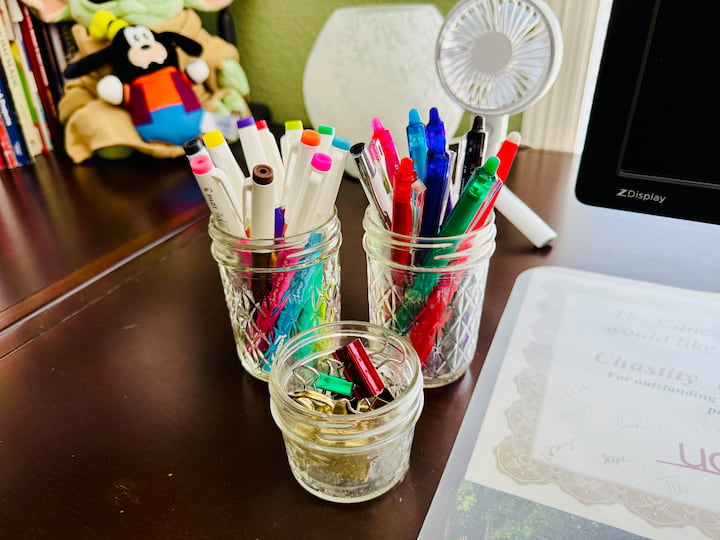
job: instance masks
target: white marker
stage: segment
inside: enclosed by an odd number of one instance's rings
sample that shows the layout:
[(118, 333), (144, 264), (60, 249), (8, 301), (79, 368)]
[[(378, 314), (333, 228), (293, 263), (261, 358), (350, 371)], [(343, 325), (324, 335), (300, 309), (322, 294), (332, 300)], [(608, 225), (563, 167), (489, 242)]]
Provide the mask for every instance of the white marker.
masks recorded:
[(222, 134), (219, 130), (214, 130), (203, 134), (203, 141), (215, 166), (224, 172), (229, 182), (227, 189), (229, 191), (228, 195), (234, 206), (243, 224), (246, 225), (243, 201), (245, 196), (243, 194), (245, 177), (227, 142)]
[(284, 194), (283, 192), (282, 205), (286, 207), (293, 204), (299, 199), (310, 171), (310, 163), (312, 156), (316, 153), (320, 143), (320, 136), (315, 130), (305, 129), (302, 134), (299, 142), (290, 149), (288, 159), (285, 165)]
[(253, 117), (251, 116), (237, 120), (237, 126), (240, 143), (247, 168), (247, 176), (250, 177), (255, 166), (267, 163), (267, 159), (264, 153), (259, 133)]
[(301, 136), (303, 131), (303, 123), (299, 120), (285, 121), (285, 133), (280, 138), (280, 143), (281, 155), (284, 165), (287, 166), (287, 162), (289, 158), (290, 149), (299, 142)]
[(271, 239), (275, 237), (275, 212), (276, 200), (275, 195), (274, 172), (270, 166), (261, 164), (254, 167), (252, 174), (251, 221), (250, 232), (250, 238)]
[(265, 163), (271, 167), (273, 172), (273, 182), (276, 195), (278, 196), (283, 193), (283, 187), (285, 171), (278, 144), (273, 134), (268, 127), (266, 121), (262, 120), (256, 123), (266, 161)]
[(328, 153), (334, 137), (335, 133), (335, 128), (330, 126), (318, 125), (316, 131), (320, 134), (321, 140), (319, 147), (317, 151), (323, 153)]
[(190, 165), (205, 200), (219, 228), (237, 237), (246, 237), (245, 231), (242, 219), (238, 213), (237, 208), (231, 196), (232, 187), (226, 174), (220, 169), (214, 166), (210, 157), (205, 155), (197, 155), (190, 160)]
[(350, 142), (346, 139), (341, 137), (335, 136), (331, 144), (328, 154), (332, 160), (332, 166), (323, 185), (316, 208), (314, 226), (318, 226), (331, 218), (343, 176), (348, 154), (349, 154)]
[(286, 210), (286, 222), (287, 226), (286, 233), (287, 236), (307, 232), (311, 229), (316, 210), (319, 195), (332, 165), (332, 160), (329, 155), (321, 153), (315, 153), (310, 162), (311, 170), (306, 182), (305, 188), (300, 197), (291, 201)]

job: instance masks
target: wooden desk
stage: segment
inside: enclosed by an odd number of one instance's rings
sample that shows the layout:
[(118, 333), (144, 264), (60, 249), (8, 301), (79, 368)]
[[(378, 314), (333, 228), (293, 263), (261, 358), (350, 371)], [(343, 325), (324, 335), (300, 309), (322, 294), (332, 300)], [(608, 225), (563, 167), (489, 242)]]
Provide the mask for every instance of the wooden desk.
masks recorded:
[[(409, 473), (401, 484), (384, 496), (363, 504), (341, 505), (324, 502), (305, 492), (290, 475), (280, 434), (270, 415), (267, 386), (245, 374), (238, 361), (216, 267), (210, 255), (205, 220), (189, 223), (161, 243), (139, 253), (74, 294), (51, 304), (42, 311), (42, 329), (0, 358), (0, 530), (3, 538), (191, 538), (196, 539), (359, 538), (413, 539), (420, 530), (513, 282), (520, 272), (535, 265), (561, 265), (681, 286), (720, 291), (720, 227), (580, 206), (572, 195), (575, 161), (571, 155), (522, 149), (508, 184), (561, 234), (553, 247), (537, 251), (500, 216), (498, 246), (492, 259), (477, 355), (466, 376), (451, 386), (427, 391), (425, 408), (417, 426)], [(344, 181), (338, 203), (344, 238), (341, 252), (343, 319), (366, 319), (367, 309), (364, 255), (361, 246), (361, 215), (366, 204), (359, 184)], [(22, 334), (24, 326), (36, 324), (31, 318), (7, 331)]]
[[(34, 164), (1, 172), (0, 183), (0, 354), (22, 342), (17, 334), (8, 342), (9, 327), (42, 310), (47, 306), (165, 238), (208, 215), (207, 208), (192, 176), (188, 174), (187, 159), (155, 160), (142, 156), (118, 162), (100, 160), (76, 167), (63, 155), (50, 154), (39, 156)], [(26, 325), (23, 336), (32, 335)]]

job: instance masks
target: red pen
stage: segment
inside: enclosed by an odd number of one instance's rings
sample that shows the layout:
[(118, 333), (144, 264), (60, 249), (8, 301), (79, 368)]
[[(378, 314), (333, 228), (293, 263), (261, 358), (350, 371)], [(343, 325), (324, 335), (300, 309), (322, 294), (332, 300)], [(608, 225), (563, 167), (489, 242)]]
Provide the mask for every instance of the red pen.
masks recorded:
[(518, 150), (521, 136), (519, 132), (515, 131), (509, 133), (496, 154), (500, 162), (496, 175), (504, 182), (505, 182)]
[(379, 118), (374, 118), (372, 121), (373, 134), (371, 140), (371, 145), (378, 143), (382, 152), (384, 157), (387, 174), (391, 185), (394, 185), (395, 179), (395, 175), (399, 168), (399, 159), (395, 144), (392, 135), (389, 130), (385, 128), (382, 122)]
[(400, 162), (393, 190), (393, 197), (392, 232), (409, 236), (416, 235), (419, 231), (420, 217), (419, 213), (422, 209), (425, 186), (418, 179), (414, 166), (413, 159), (406, 157)]
[[(404, 157), (400, 163), (393, 188), (393, 209), (391, 231), (397, 234), (408, 236), (418, 236), (425, 186), (418, 180), (413, 161), (410, 157)], [(403, 265), (409, 265), (411, 261), (411, 252), (406, 247), (402, 248), (393, 248), (390, 255), (394, 261)]]
[(521, 136), (519, 132), (513, 131), (506, 137), (496, 155), (500, 162), (499, 166), (495, 174), (499, 181), (494, 185), (490, 194), (483, 205), (479, 210), (472, 230), (476, 230), (485, 224), (495, 204), (495, 202), (506, 180), (518, 150)]

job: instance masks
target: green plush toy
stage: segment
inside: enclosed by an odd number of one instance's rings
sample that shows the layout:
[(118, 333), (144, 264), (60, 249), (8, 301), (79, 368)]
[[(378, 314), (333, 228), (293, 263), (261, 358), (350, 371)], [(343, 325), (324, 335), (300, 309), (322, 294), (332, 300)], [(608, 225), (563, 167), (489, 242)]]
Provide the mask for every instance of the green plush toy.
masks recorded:
[[(173, 32), (200, 43), (203, 52), (200, 58), (206, 62), (209, 70), (207, 78), (192, 87), (204, 109), (218, 116), (248, 117), (251, 113), (247, 103), (249, 84), (239, 61), (239, 54), (235, 46), (205, 30), (196, 11), (215, 12), (227, 7), (233, 0), (115, 0), (107, 2), (95, 2), (86, 0), (22, 0), (43, 22), (77, 21), (72, 30), (79, 51), (73, 61), (95, 53), (108, 45), (92, 36), (89, 30), (97, 11), (106, 11), (132, 25), (143, 25), (158, 33)], [(108, 159), (121, 159), (129, 156), (133, 150), (160, 158), (178, 157), (184, 153), (181, 146), (160, 142), (149, 142), (142, 139), (135, 128), (127, 110), (110, 103), (97, 94), (97, 83), (112, 71), (108, 65), (86, 75), (68, 81), (58, 107), (59, 115), (65, 130), (65, 150), (74, 162), (80, 163), (95, 155)], [(183, 71), (194, 58), (180, 51), (178, 68)]]

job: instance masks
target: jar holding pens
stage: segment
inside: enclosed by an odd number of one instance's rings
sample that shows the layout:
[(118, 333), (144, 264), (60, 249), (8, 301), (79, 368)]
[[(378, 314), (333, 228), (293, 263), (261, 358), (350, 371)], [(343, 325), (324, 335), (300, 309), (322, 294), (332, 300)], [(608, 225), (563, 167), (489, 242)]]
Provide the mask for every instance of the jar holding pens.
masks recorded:
[(300, 129), (296, 141), (288, 145), (285, 157), (265, 124), (248, 117), (238, 121), (238, 133), (247, 169), (242, 171), (220, 131), (207, 132), (200, 140), (186, 142), (186, 154), (210, 211), (208, 230), (211, 238), (211, 253), (218, 266), (238, 356), (246, 372), (262, 381), (268, 380), (277, 350), (286, 341), (296, 334), (308, 329), (340, 318), (340, 275), (339, 252), (342, 241), (340, 224), (334, 205), (341, 179), (349, 142), (341, 137), (331, 137), (323, 147), (319, 132)]
[[(461, 377), (473, 359), (476, 349), (490, 259), (495, 249), (496, 230), (493, 207), (503, 183), (496, 173), (500, 163), (499, 157), (491, 156), (481, 165), (482, 156), (474, 155), (474, 167), (461, 166), (471, 157), (462, 155), (456, 169), (458, 186), (452, 186), (455, 180), (451, 164), (453, 157), (447, 147), (442, 125), (436, 110), (432, 111), (421, 150), (425, 168), (418, 171), (417, 164), (422, 160), (404, 157), (395, 168), (384, 157), (384, 153), (393, 150), (370, 141), (371, 152), (357, 146), (352, 149), (361, 181), (370, 202), (363, 219), (363, 245), (366, 255), (370, 322), (386, 327), (407, 338), (419, 355), (425, 388), (447, 385)], [(417, 115), (411, 112), (408, 133), (411, 155), (418, 144), (409, 137), (416, 135)], [(386, 176), (393, 189), (387, 194), (391, 202), (382, 207), (383, 194), (376, 196), (386, 183), (377, 179)], [(365, 153), (363, 161), (357, 158)]]

